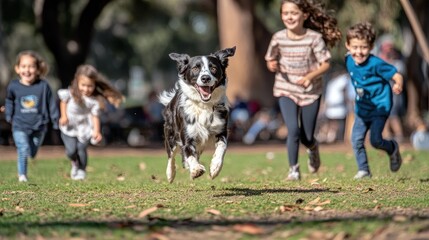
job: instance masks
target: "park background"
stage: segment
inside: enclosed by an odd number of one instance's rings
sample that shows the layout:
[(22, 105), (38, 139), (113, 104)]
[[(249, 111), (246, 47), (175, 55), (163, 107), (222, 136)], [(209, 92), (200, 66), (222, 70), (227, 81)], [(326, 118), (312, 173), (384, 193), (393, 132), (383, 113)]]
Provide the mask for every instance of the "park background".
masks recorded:
[[(100, 0), (96, 1), (80, 0), (5, 0), (0, 2), (0, 104), (4, 103), (6, 87), (9, 81), (16, 77), (13, 68), (16, 54), (20, 51), (30, 49), (40, 52), (46, 59), (52, 69), (47, 78), (54, 90), (69, 86), (78, 65), (85, 63), (92, 64), (112, 82), (128, 98), (120, 113), (114, 112), (105, 118), (118, 129), (127, 128), (125, 139), (129, 136), (131, 131), (137, 127), (142, 135), (146, 134), (159, 135), (159, 133), (144, 133), (153, 127), (143, 119), (147, 117), (142, 109), (149, 103), (153, 94), (173, 86), (177, 78), (175, 64), (167, 55), (172, 52), (187, 53), (191, 55), (201, 55), (210, 53), (222, 48), (237, 46), (236, 55), (231, 59), (228, 74), (229, 80), (227, 93), (232, 105), (239, 101), (255, 101), (262, 107), (271, 107), (275, 101), (272, 95), (273, 74), (268, 72), (265, 66), (264, 55), (271, 37), (274, 32), (283, 28), (279, 13), (280, 0)], [(348, 27), (360, 21), (369, 21), (373, 23), (379, 36), (388, 33), (394, 37), (395, 47), (400, 50), (407, 67), (407, 114), (403, 121), (409, 134), (427, 120), (429, 83), (428, 78), (428, 58), (424, 59), (425, 48), (416, 39), (416, 29), (411, 26), (410, 16), (415, 18), (423, 34), (429, 34), (429, 18), (426, 13), (429, 8), (429, 2), (424, 0), (399, 1), (395, 0), (327, 0), (322, 2), (329, 8), (333, 10), (338, 22), (340, 30), (344, 33)], [(334, 64), (342, 65), (345, 52), (344, 41), (332, 49)], [(1, 128), (4, 136), (9, 127), (0, 114)], [(414, 12), (408, 16), (403, 8), (405, 3), (410, 4)], [(46, 141), (56, 143), (59, 138), (49, 134)], [(135, 145), (141, 145), (140, 139), (135, 139)], [(149, 140), (161, 140), (152, 136)]]

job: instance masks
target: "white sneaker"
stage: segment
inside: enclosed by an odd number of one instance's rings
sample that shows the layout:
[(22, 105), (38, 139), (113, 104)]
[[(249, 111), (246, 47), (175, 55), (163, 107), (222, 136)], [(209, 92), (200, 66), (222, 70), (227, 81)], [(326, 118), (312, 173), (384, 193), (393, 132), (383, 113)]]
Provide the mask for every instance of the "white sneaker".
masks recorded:
[(362, 170), (359, 170), (355, 176), (354, 175), (354, 179), (372, 178), (370, 177), (372, 177), (370, 172)]
[(298, 163), (297, 165), (290, 167), (289, 171), (288, 176), (286, 179), (286, 180), (291, 181), (296, 181), (300, 180), (300, 176), (299, 165)]
[(77, 174), (71, 179), (76, 180), (84, 180), (86, 177), (86, 172), (84, 170), (78, 169), (77, 172)]
[(28, 180), (26, 176), (27, 175), (19, 175), (19, 182), (27, 182)]
[(78, 167), (74, 164), (72, 162), (71, 172), (70, 170), (70, 175), (71, 179), (74, 179), (76, 176), (78, 172)]

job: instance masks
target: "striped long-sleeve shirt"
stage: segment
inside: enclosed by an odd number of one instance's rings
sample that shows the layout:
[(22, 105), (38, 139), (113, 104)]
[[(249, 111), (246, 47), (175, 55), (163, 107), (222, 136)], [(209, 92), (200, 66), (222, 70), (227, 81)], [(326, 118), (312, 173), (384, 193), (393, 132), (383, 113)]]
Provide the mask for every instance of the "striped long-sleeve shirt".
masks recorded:
[(301, 106), (309, 105), (319, 98), (323, 90), (323, 83), (321, 77), (318, 79), (313, 79), (312, 83), (307, 89), (295, 83), (310, 72), (316, 70), (320, 64), (330, 59), (331, 55), (323, 39), (321, 34), (308, 28), (303, 38), (296, 40), (288, 38), (286, 28), (275, 33), (272, 38), (265, 57), (265, 61), (278, 60), (280, 70), (275, 74), (275, 81), (273, 89), (273, 93), (275, 97), (286, 96), (290, 98)]

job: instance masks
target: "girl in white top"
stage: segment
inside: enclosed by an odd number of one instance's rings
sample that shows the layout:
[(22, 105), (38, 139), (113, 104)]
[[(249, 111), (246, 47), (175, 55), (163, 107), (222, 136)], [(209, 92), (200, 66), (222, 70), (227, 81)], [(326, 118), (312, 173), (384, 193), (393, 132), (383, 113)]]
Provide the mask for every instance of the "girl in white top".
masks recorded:
[(82, 65), (78, 67), (70, 89), (60, 89), (58, 93), (60, 101), (60, 108), (61, 116), (59, 120), (60, 129), (61, 133), (61, 137), (64, 143), (67, 157), (71, 160), (72, 166), (70, 175), (72, 180), (82, 180), (86, 178), (87, 155), (87, 148), (90, 142), (95, 144), (101, 141), (102, 137), (100, 126), (100, 121), (99, 116), (100, 110), (104, 108), (104, 101), (106, 100), (118, 107), (124, 98), (121, 93), (112, 87), (94, 67), (90, 65)]

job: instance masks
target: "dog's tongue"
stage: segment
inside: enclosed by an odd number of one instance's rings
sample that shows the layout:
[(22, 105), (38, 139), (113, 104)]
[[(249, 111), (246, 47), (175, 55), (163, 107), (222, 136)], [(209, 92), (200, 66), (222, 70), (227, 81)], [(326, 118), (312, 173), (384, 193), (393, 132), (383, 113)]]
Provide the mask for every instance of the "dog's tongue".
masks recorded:
[(199, 88), (199, 90), (204, 100), (206, 100), (210, 99), (211, 95), (211, 87), (207, 86), (198, 86)]

